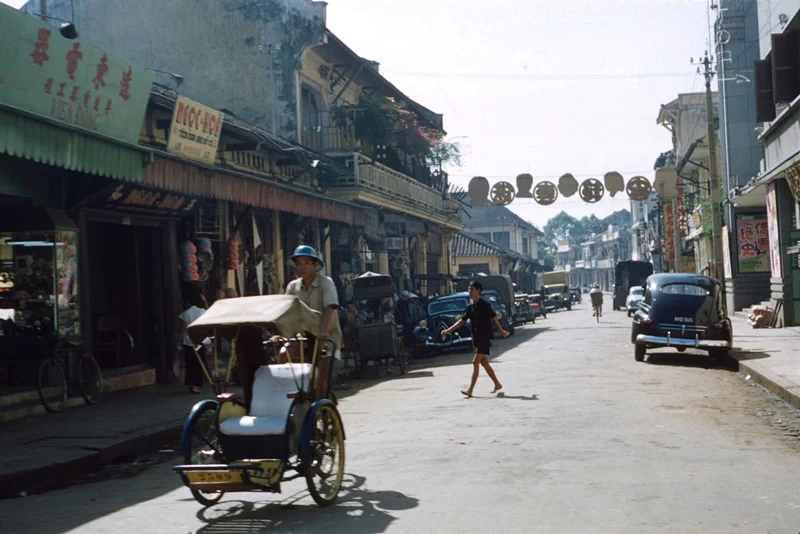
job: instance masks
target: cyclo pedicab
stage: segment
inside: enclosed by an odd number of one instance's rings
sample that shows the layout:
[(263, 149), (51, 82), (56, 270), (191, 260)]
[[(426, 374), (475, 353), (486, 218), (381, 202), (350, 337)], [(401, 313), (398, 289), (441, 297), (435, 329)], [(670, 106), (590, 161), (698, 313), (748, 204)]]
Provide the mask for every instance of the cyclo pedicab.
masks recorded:
[[(213, 352), (213, 378), (199, 356), (207, 379), (212, 383), (217, 398), (197, 402), (184, 423), (181, 446), (185, 464), (173, 467), (199, 504), (210, 506), (218, 503), (226, 492), (258, 491), (281, 493), (281, 483), (304, 477), (312, 498), (320, 507), (332, 504), (340, 491), (345, 467), (345, 432), (331, 389), (335, 343), (331, 340), (332, 349), (319, 341), (321, 316), (294, 296), (276, 295), (219, 300), (187, 328), (194, 345), (219, 337), (230, 340), (232, 347), (224, 384), (229, 383), (237, 355), (257, 353), (265, 364), (258, 367), (253, 381), (251, 400), (234, 393), (224, 393), (220, 377), (218, 351)], [(279, 351), (263, 341), (265, 333), (290, 338)]]
[[(353, 295), (360, 317), (356, 329), (358, 352), (358, 359), (356, 363), (356, 371), (360, 377), (364, 372), (368, 361), (374, 361), (376, 373), (379, 369), (379, 362), (393, 360), (398, 366), (401, 374), (405, 374), (407, 370), (406, 352), (403, 341), (403, 326), (395, 324), (393, 310), (382, 310), (381, 302), (390, 301), (397, 294), (391, 277), (368, 272), (353, 280)], [(391, 321), (386, 320), (390, 315)]]

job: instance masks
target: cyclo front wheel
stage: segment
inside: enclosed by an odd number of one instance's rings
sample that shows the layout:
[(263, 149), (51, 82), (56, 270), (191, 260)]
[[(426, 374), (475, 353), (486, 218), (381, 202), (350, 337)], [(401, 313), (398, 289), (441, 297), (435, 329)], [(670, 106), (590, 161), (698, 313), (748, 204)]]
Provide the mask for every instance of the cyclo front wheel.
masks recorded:
[(40, 365), (38, 373), (38, 393), (41, 401), (47, 411), (53, 413), (62, 411), (65, 405), (68, 393), (67, 384), (64, 368), (59, 361), (54, 358), (46, 358)]
[(322, 507), (331, 505), (335, 500), (341, 488), (344, 473), (345, 457), (344, 431), (340, 415), (332, 404), (325, 404), (318, 409), (312, 422), (310, 439), (309, 456), (304, 463), (305, 476), (310, 494), (316, 503)]
[[(222, 462), (218, 430), (216, 419), (217, 410), (216, 405), (208, 405), (194, 415), (193, 420), (189, 422), (191, 426), (191, 443), (184, 456), (184, 463), (192, 465), (215, 464)], [(191, 493), (195, 500), (204, 506), (211, 506), (216, 504), (224, 497), (224, 492), (203, 492), (191, 487)]]
[(103, 383), (102, 374), (98, 364), (95, 359), (91, 354), (85, 353), (80, 358), (78, 365), (79, 388), (81, 393), (87, 404), (95, 404), (101, 400), (103, 392)]

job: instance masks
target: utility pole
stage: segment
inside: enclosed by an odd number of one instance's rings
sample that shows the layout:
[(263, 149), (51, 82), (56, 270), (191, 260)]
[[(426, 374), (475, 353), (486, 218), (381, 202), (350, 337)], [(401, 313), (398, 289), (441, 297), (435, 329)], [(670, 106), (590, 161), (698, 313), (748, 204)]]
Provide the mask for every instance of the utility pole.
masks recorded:
[(706, 92), (706, 102), (709, 160), (709, 183), (712, 211), (712, 263), (713, 269), (711, 275), (724, 284), (724, 277), (722, 243), (721, 214), (720, 204), (721, 204), (720, 184), (717, 160), (716, 137), (714, 122), (711, 82), (715, 74), (712, 69), (713, 57), (709, 57), (707, 51), (700, 63), (704, 68), (704, 72)]

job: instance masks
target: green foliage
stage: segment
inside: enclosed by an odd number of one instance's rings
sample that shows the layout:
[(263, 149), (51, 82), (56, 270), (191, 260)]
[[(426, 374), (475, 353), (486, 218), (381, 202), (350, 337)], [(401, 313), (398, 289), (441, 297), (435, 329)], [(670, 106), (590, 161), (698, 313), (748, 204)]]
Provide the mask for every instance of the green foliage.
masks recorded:
[(544, 228), (545, 242), (554, 245), (559, 241), (569, 239), (573, 245), (577, 245), (589, 238), (594, 232), (594, 227), (600, 220), (593, 214), (577, 219), (563, 211), (549, 220)]

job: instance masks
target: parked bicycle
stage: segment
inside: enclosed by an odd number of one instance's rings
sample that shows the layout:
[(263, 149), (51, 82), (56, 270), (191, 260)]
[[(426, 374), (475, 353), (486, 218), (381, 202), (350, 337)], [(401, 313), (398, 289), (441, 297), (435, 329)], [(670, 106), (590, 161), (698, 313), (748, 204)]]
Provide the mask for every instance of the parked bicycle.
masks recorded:
[(81, 395), (87, 404), (95, 404), (101, 400), (103, 392), (103, 380), (100, 368), (96, 360), (91, 354), (82, 352), (83, 342), (62, 341), (57, 344), (54, 350), (54, 356), (44, 359), (40, 365), (38, 375), (38, 391), (40, 399), (46, 410), (52, 413), (62, 411), (69, 397)]

